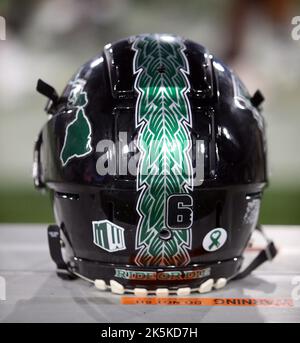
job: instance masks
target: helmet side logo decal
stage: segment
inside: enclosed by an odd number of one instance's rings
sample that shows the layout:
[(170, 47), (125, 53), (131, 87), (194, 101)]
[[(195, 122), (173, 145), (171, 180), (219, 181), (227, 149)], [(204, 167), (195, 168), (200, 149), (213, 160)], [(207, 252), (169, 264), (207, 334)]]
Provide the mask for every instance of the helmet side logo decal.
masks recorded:
[(113, 252), (122, 250), (126, 249), (124, 237), (124, 229), (118, 226), (107, 220), (103, 220), (99, 221), (92, 221), (93, 229), (93, 240), (94, 244), (103, 249), (109, 252)]
[(91, 142), (91, 134), (92, 132), (90, 123), (85, 113), (85, 108), (88, 103), (87, 93), (82, 90), (83, 86), (79, 81), (76, 81), (73, 89), (70, 94), (69, 99), (69, 103), (76, 107), (76, 114), (74, 119), (67, 125), (65, 134), (64, 143), (60, 155), (61, 162), (64, 167), (71, 159), (75, 158), (79, 158), (83, 157), (87, 155), (92, 151)]
[[(137, 189), (139, 193), (137, 208), (139, 219), (136, 236), (136, 249), (139, 250), (135, 260), (136, 264), (142, 266), (166, 266), (170, 265), (183, 266), (189, 264), (190, 258), (188, 250), (191, 249), (192, 233), (191, 228), (192, 222), (192, 201), (188, 193), (193, 189), (192, 173), (191, 148), (191, 136), (188, 128), (192, 125), (190, 105), (187, 93), (191, 88), (187, 76), (189, 72), (189, 65), (184, 53), (185, 47), (182, 42), (171, 36), (152, 35), (138, 37), (133, 44), (132, 48), (135, 52), (133, 64), (133, 70), (136, 75), (135, 86), (138, 96), (135, 112), (136, 126), (139, 130), (137, 145), (141, 153), (137, 173)], [(166, 219), (169, 212), (167, 206), (171, 206), (179, 211), (174, 222)], [(166, 239), (162, 239), (162, 233), (167, 230), (171, 231), (171, 235)], [(171, 198), (177, 194), (181, 198)]]

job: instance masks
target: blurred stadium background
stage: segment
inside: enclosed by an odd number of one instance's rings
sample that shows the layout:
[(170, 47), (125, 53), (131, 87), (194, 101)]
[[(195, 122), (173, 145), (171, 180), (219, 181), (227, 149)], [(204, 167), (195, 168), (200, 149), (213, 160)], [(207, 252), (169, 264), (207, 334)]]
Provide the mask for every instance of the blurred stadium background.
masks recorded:
[(300, 14), (300, 1), (274, 0), (212, 0), (208, 1), (194, 0), (179, 1), (169, 0), (29, 0), (25, 1), (11, 0), (0, 0), (0, 15), (6, 19), (7, 27), (6, 40), (0, 42), (0, 222), (48, 222), (53, 220), (49, 197), (34, 191), (31, 173), (33, 143), (40, 128), (47, 118), (44, 112), (45, 98), (35, 92), (36, 80), (41, 77), (61, 92), (67, 81), (80, 65), (101, 50), (104, 44), (132, 34), (148, 32), (161, 32), (176, 33), (190, 38), (208, 47), (212, 53), (224, 59), (237, 72), (252, 93), (258, 88), (265, 94), (264, 113), (267, 123), (270, 183), (264, 198), (260, 221), (269, 224), (300, 224), (300, 146), (299, 142), (300, 120), (299, 108), (300, 102), (300, 41), (294, 41), (291, 36), (292, 27), (291, 18)]

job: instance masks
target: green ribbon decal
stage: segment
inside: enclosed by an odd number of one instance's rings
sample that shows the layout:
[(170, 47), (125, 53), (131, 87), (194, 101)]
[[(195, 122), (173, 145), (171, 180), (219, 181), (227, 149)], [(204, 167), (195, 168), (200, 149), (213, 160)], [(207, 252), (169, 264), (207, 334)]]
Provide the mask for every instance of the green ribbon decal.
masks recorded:
[(209, 250), (211, 250), (215, 245), (217, 249), (220, 245), (219, 239), (221, 236), (221, 231), (219, 230), (215, 230), (217, 231), (213, 231), (210, 236), (211, 242), (210, 247), (209, 245)]

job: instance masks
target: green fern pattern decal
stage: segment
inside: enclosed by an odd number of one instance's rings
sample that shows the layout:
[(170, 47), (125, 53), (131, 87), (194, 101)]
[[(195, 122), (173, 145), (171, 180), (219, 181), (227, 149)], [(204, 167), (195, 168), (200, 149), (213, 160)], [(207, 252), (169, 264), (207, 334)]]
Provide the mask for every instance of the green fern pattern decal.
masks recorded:
[(136, 247), (138, 251), (135, 261), (139, 266), (184, 266), (190, 262), (189, 250), (191, 248), (192, 234), (191, 229), (182, 229), (172, 230), (172, 237), (168, 240), (160, 239), (160, 231), (166, 228), (166, 204), (169, 196), (175, 194), (187, 194), (194, 188), (192, 183), (191, 140), (189, 128), (192, 124), (190, 105), (187, 94), (191, 88), (187, 76), (189, 72), (188, 62), (184, 53), (185, 45), (175, 37), (160, 35), (138, 36), (131, 48), (135, 51), (133, 70), (136, 75), (135, 86), (138, 96), (136, 107), (136, 126), (139, 130), (137, 144), (141, 154), (138, 167), (137, 178), (137, 190), (140, 191), (137, 206), (137, 210), (140, 216), (136, 236)]

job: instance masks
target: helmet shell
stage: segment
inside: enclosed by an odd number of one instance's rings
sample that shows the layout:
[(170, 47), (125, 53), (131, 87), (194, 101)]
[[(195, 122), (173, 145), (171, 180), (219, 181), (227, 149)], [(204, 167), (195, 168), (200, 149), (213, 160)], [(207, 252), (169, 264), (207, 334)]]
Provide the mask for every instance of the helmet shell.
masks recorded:
[[(252, 105), (251, 97), (238, 77), (223, 62), (212, 56), (206, 48), (187, 39), (175, 35), (157, 34), (133, 36), (105, 46), (103, 51), (82, 66), (69, 82), (58, 101), (51, 109), (52, 114), (42, 130), (40, 158), (41, 162), (40, 178), (51, 191), (56, 221), (72, 251), (71, 260), (67, 261), (74, 270), (91, 279), (115, 280), (129, 287), (176, 287), (184, 285), (196, 285), (210, 277), (232, 277), (240, 268), (244, 250), (257, 223), (262, 192), (267, 181), (264, 121), (259, 109)], [(179, 121), (184, 127), (183, 132), (190, 137), (191, 165), (195, 166), (198, 158), (201, 162), (200, 174), (194, 184), (181, 189), (179, 193), (187, 193), (192, 199), (192, 223), (186, 236), (183, 230), (168, 230), (174, 237), (182, 232), (181, 239), (185, 239), (184, 258), (154, 259), (138, 260), (140, 252), (138, 231), (145, 214), (139, 210), (141, 192), (139, 175), (121, 172), (119, 168), (120, 152), (116, 147), (111, 149), (107, 159), (115, 161), (115, 173), (102, 175), (97, 168), (103, 155), (99, 142), (108, 141), (118, 144), (121, 132), (127, 132), (125, 145), (137, 141), (145, 121), (141, 124), (137, 122), (137, 110), (141, 111), (141, 97), (138, 86), (140, 75), (146, 67), (137, 68), (142, 58), (150, 60), (156, 45), (161, 43), (161, 61), (157, 70), (146, 70), (157, 78), (162, 74), (168, 74), (174, 51), (179, 56), (176, 63), (183, 65), (174, 70), (174, 78), (179, 74), (178, 89), (170, 77), (170, 89), (177, 91), (186, 103), (185, 108), (190, 114), (189, 120)], [(184, 271), (205, 270), (204, 274), (193, 279), (171, 279), (165, 278), (153, 280), (119, 277), (116, 270), (151, 271), (168, 271)], [(96, 245), (94, 225), (111, 223), (123, 237), (123, 247), (113, 251)], [(226, 232), (225, 241), (219, 249), (209, 251), (204, 242), (218, 227)], [(162, 225), (157, 228), (158, 242), (165, 243), (160, 231), (166, 228)], [(151, 83), (143, 87), (151, 92)], [(128, 152), (126, 161), (132, 156), (132, 152)], [(133, 143), (134, 149), (138, 150), (137, 145)]]

